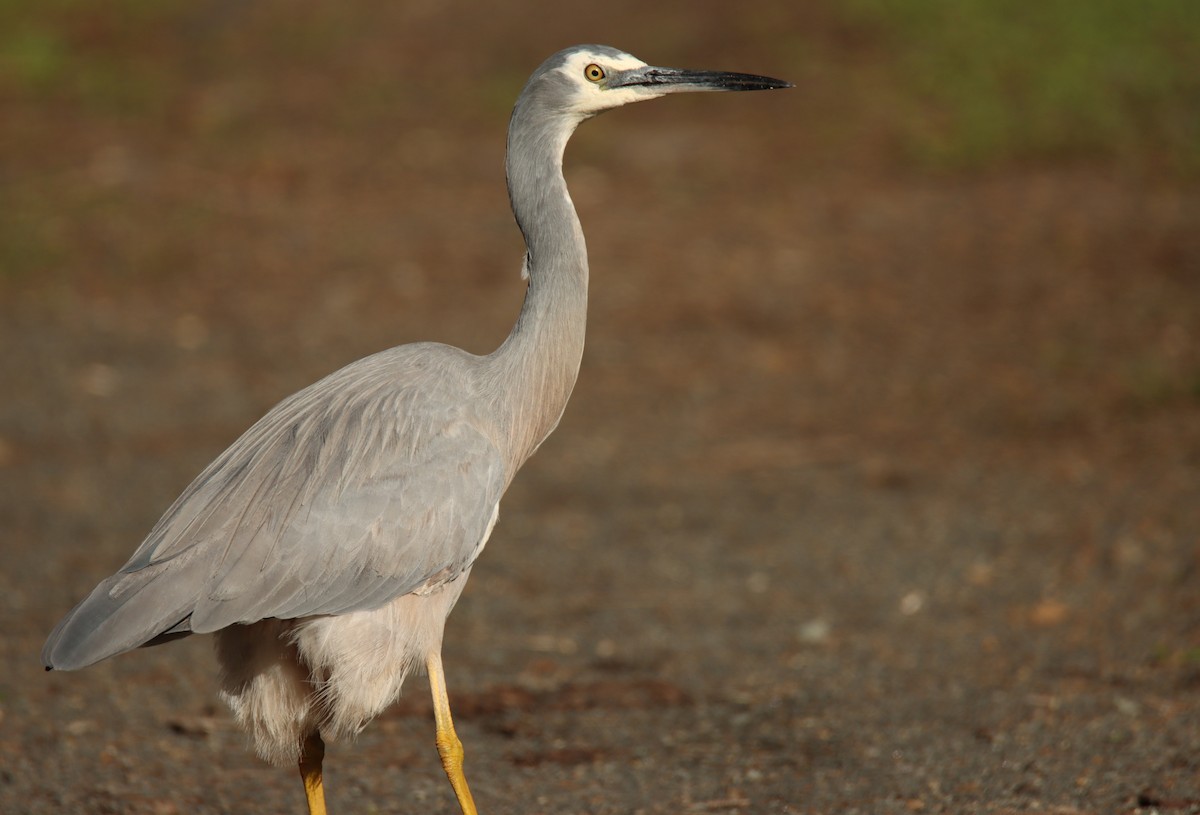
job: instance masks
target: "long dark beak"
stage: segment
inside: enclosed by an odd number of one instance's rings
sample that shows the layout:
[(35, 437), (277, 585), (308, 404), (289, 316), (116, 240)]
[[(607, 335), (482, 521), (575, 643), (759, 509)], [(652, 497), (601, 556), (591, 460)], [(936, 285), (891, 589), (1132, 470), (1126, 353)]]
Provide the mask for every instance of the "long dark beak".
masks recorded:
[(623, 72), (610, 81), (609, 87), (642, 87), (661, 93), (696, 91), (746, 91), (779, 89), (795, 87), (792, 83), (777, 79), (758, 75), (728, 72), (688, 70), (648, 66)]

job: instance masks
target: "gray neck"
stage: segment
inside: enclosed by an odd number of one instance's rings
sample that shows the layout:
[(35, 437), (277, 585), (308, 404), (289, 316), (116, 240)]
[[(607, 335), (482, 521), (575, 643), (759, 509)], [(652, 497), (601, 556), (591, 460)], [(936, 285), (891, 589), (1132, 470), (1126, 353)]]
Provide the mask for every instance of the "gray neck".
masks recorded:
[(501, 347), (488, 358), (494, 365), (496, 392), (504, 394), (501, 407), (511, 448), (507, 452), (513, 474), (557, 425), (576, 381), (583, 353), (587, 302), (588, 266), (584, 237), (562, 173), (562, 159), (566, 143), (578, 122), (564, 119), (562, 113), (531, 104), (524, 95), (518, 101), (510, 123), (506, 166), (510, 201), (527, 246), (525, 269), (528, 279), (526, 298), (513, 330)]

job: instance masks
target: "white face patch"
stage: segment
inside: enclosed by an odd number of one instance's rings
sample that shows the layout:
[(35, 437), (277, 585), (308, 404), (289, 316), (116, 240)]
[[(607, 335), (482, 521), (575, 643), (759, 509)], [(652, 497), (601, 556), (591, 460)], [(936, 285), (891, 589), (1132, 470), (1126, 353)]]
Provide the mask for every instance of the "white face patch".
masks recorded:
[(588, 66), (598, 66), (609, 75), (628, 70), (646, 67), (646, 63), (631, 54), (622, 52), (616, 55), (582, 51), (573, 55), (557, 70), (569, 79), (571, 87), (576, 90), (574, 107), (582, 114), (587, 115), (634, 102), (658, 97), (664, 94), (645, 86), (634, 86), (622, 88), (609, 88), (604, 80), (598, 82), (590, 80), (587, 75)]

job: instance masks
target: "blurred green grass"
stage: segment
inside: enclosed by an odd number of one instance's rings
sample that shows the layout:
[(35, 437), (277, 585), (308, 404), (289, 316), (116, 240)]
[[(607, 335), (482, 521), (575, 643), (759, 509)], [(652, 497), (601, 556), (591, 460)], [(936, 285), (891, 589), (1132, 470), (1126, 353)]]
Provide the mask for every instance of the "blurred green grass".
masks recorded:
[(79, 0), (0, 0), (0, 88), (6, 96), (19, 96), (25, 101), (40, 99), (66, 101), (105, 112), (140, 114), (166, 97), (167, 90), (154, 40), (163, 23), (178, 14), (182, 4), (156, 0), (127, 0), (101, 5)]
[(1007, 162), (1099, 159), (1193, 174), (1200, 171), (1200, 4), (1194, 0), (1150, 0), (1138, 4), (1120, 0), (1042, 0), (1037, 3), (1015, 3), (1010, 0), (849, 0), (845, 13), (883, 39), (893, 60), (894, 82), (903, 114), (895, 119), (907, 153), (920, 164), (965, 169), (986, 167)]

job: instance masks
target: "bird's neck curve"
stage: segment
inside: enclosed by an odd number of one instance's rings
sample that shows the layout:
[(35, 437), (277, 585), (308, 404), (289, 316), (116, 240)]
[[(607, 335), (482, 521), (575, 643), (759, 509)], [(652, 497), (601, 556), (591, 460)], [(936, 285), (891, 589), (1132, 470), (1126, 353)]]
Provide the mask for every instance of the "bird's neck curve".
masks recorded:
[(587, 305), (588, 265), (584, 236), (561, 169), (565, 145), (580, 120), (566, 117), (562, 112), (538, 107), (522, 99), (514, 110), (509, 130), (506, 170), (511, 206), (527, 246), (524, 270), (528, 280), (527, 294), (515, 325), (502, 346), (489, 357), (506, 401), (502, 414), (509, 425), (504, 435), (510, 441), (511, 474), (526, 460), (557, 425), (573, 389), (581, 363), (584, 344)]

